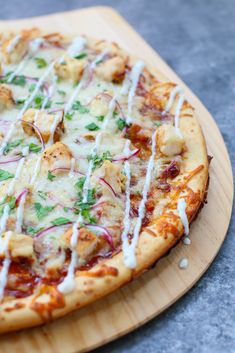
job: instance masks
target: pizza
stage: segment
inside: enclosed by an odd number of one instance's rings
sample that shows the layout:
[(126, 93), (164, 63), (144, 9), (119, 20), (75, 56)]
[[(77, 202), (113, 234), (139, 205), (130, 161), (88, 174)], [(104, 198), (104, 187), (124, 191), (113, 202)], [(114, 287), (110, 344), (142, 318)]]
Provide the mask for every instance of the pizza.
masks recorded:
[(59, 33), (46, 33), (36, 28), (16, 32), (2, 33), (0, 37), (0, 258), (0, 333), (7, 332), (41, 324), (55, 319), (95, 301), (124, 285), (152, 266), (184, 236), (189, 235), (189, 226), (203, 204), (206, 194), (208, 179), (208, 161), (205, 141), (194, 110), (181, 87), (171, 82), (156, 69), (128, 54), (115, 43), (81, 36), (66, 36)]

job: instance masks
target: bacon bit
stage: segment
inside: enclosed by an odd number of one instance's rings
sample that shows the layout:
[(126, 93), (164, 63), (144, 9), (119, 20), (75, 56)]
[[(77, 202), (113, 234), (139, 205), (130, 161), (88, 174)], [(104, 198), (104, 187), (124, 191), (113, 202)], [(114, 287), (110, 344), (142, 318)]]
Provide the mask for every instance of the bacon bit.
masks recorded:
[(171, 188), (171, 185), (165, 181), (159, 181), (157, 185), (157, 189), (159, 189), (165, 192), (170, 192)]
[(90, 272), (92, 271), (78, 271), (78, 275), (82, 276), (95, 277), (99, 277), (110, 276), (117, 277), (118, 275), (118, 270), (117, 268), (105, 265), (102, 265), (101, 268), (96, 271)]
[[(43, 321), (50, 321), (52, 318), (52, 311), (55, 309), (62, 308), (65, 306), (65, 302), (64, 295), (59, 292), (56, 287), (48, 285), (41, 285), (39, 289), (39, 293), (33, 299), (30, 305), (30, 308), (38, 313), (40, 317), (41, 317)], [(43, 302), (37, 301), (37, 299), (44, 295), (45, 294), (49, 295), (50, 298), (48, 302)]]
[(180, 171), (180, 168), (176, 160), (173, 160), (168, 167), (165, 168), (167, 169), (164, 169), (160, 176), (160, 179), (165, 179), (169, 178), (172, 179), (179, 175)]

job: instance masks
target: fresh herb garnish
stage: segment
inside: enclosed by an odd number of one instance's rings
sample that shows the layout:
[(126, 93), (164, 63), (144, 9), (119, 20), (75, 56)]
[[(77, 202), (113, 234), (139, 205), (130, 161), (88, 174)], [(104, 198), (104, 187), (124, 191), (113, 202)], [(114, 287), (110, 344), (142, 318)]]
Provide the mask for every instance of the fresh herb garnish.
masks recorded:
[(62, 96), (65, 96), (66, 94), (66, 92), (62, 90), (59, 90), (58, 88), (57, 92)]
[(25, 86), (26, 82), (25, 76), (21, 75), (17, 76), (15, 76), (11, 81), (10, 83), (15, 85), (22, 86), (22, 87)]
[(55, 102), (56, 105), (64, 105), (66, 103), (61, 101), (59, 102)]
[(58, 218), (57, 218), (51, 222), (52, 224), (57, 226), (62, 225), (64, 225), (72, 222), (68, 219), (64, 217), (60, 217)]
[(8, 172), (4, 170), (0, 169), (0, 181), (3, 181), (14, 177), (14, 174)]
[(31, 84), (28, 89), (28, 90), (30, 93), (33, 92), (36, 86), (36, 84)]
[(20, 106), (24, 104), (25, 103), (25, 99), (17, 99), (15, 102), (17, 106)]
[(53, 181), (54, 180), (56, 176), (51, 173), (52, 172), (48, 171), (47, 179), (51, 181)]
[(16, 204), (16, 197), (12, 196), (8, 202), (8, 204), (11, 210), (15, 208)]
[(90, 131), (96, 131), (100, 129), (99, 126), (94, 123), (91, 123), (85, 126), (85, 128), (86, 128)]
[(85, 177), (80, 177), (75, 185), (75, 186), (80, 192), (82, 190), (85, 182), (86, 177), (84, 176)]
[(67, 112), (65, 115), (65, 117), (66, 119), (71, 121), (74, 114), (74, 112)]
[(40, 203), (35, 203), (34, 206), (34, 208), (36, 212), (36, 214), (39, 220), (41, 220), (49, 214), (55, 207), (56, 206), (47, 206), (43, 207)]
[(47, 63), (45, 59), (37, 57), (34, 58), (36, 59), (34, 59), (37, 65), (37, 68), (42, 69), (40, 68), (45, 68), (47, 65)]
[(163, 124), (159, 121), (155, 121), (157, 122), (154, 122), (154, 125), (158, 127), (162, 125)]
[[(45, 97), (40, 95), (37, 95), (34, 99), (33, 104), (35, 109), (41, 109), (44, 101)], [(52, 103), (51, 102), (49, 99), (45, 107), (43, 107), (47, 109), (50, 108)]]
[(122, 131), (127, 124), (126, 124), (125, 120), (124, 120), (120, 118), (117, 120), (117, 125), (119, 130)]
[(44, 200), (48, 199), (47, 198), (47, 193), (43, 191), (39, 190), (37, 191), (39, 192), (37, 192), (39, 196), (40, 197)]
[(88, 109), (79, 102), (81, 101), (77, 101), (72, 105), (72, 109), (74, 110), (78, 110), (81, 114), (88, 113), (89, 111), (89, 109)]
[(101, 122), (103, 122), (103, 121), (105, 117), (104, 115), (99, 115), (101, 116), (96, 116), (97, 120)]
[(88, 161), (94, 160), (93, 161), (93, 170), (100, 167), (106, 159), (107, 160), (112, 160), (112, 157), (109, 151), (107, 151), (103, 153), (102, 156), (98, 156), (97, 154), (93, 156), (91, 155), (88, 156)]
[(9, 143), (7, 143), (7, 144), (3, 151), (4, 156), (5, 155), (11, 151), (13, 149), (18, 146), (22, 143), (23, 139), (18, 139), (13, 141)]
[(75, 56), (75, 58), (79, 60), (84, 58), (87, 57), (87, 53), (82, 53), (80, 54)]
[(33, 143), (31, 143), (27, 146), (29, 147), (29, 151), (35, 153), (37, 153), (41, 151), (41, 146), (37, 145)]
[(43, 228), (44, 227), (39, 228), (27, 227), (26, 229), (26, 233), (31, 235), (35, 235), (40, 232)]

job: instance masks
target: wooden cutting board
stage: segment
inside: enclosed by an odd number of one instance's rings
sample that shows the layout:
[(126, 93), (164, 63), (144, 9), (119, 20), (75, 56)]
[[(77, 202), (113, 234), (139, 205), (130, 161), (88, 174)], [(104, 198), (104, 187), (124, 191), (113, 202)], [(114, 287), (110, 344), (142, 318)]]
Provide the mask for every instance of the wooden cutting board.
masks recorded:
[[(198, 99), (185, 85), (158, 55), (113, 9), (104, 7), (94, 7), (86, 9), (35, 18), (0, 22), (0, 30), (21, 28), (37, 26), (45, 30), (60, 31), (78, 34), (85, 34), (118, 42), (122, 47), (156, 67), (173, 81), (177, 82), (185, 88), (187, 98), (195, 108), (207, 141), (209, 154), (215, 156), (210, 168), (211, 178), (207, 204), (191, 227), (191, 236), (192, 242), (190, 246), (180, 244), (166, 257), (159, 262), (155, 268), (144, 274), (132, 283), (103, 299), (86, 308), (77, 311), (57, 321), (38, 328), (26, 330), (18, 333), (6, 335), (0, 338), (0, 353), (18, 352), (23, 353), (64, 353), (85, 352), (123, 335), (148, 321), (168, 307), (189, 290), (208, 268), (221, 246), (226, 234), (231, 214), (233, 194), (233, 180), (231, 167), (227, 151), (220, 133), (210, 114)], [(189, 259), (189, 268), (181, 271), (178, 267), (178, 262), (183, 256)]]

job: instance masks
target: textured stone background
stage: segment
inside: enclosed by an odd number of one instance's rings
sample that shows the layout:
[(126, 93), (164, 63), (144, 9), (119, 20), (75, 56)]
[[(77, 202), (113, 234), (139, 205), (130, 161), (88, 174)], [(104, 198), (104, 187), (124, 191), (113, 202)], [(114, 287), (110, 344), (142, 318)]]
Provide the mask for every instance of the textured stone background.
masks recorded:
[[(81, 0), (2, 0), (0, 4), (0, 19), (18, 18), (39, 15), (93, 5), (109, 5), (117, 9), (183, 79), (190, 88), (196, 93), (213, 115), (219, 126), (229, 150), (231, 159), (234, 167), (235, 153), (234, 135), (235, 130), (235, 0), (155, 0), (113, 0), (109, 1)], [(234, 220), (230, 226), (229, 233), (219, 254), (210, 268), (204, 276), (192, 290), (174, 305), (162, 314), (141, 328), (130, 334), (95, 351), (97, 353), (140, 353), (144, 352), (153, 353), (230, 353), (235, 352), (235, 243), (234, 235), (235, 226)]]

